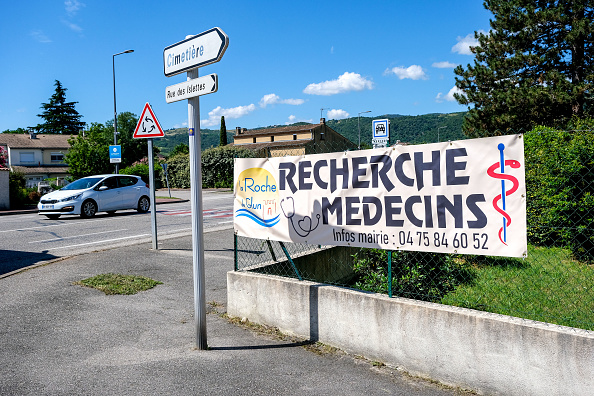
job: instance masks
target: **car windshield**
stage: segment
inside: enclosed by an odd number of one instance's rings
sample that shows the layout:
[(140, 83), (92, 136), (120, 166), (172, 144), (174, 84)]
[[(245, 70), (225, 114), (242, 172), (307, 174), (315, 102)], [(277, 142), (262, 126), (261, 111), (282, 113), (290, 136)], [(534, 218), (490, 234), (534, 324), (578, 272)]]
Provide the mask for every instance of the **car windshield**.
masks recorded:
[(89, 177), (87, 178), (83, 178), (75, 181), (62, 188), (61, 190), (76, 190), (85, 189), (89, 188), (93, 186), (103, 179), (103, 177)]

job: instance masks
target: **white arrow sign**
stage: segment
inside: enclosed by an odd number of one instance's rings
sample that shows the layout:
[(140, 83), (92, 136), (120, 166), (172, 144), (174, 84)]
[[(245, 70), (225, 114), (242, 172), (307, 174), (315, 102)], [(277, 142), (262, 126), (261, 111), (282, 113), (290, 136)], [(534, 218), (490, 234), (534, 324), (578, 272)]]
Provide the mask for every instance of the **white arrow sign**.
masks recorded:
[(217, 74), (211, 74), (170, 86), (166, 88), (165, 93), (166, 102), (170, 103), (185, 99), (208, 94), (216, 92), (218, 89), (218, 79)]
[(221, 59), (229, 43), (229, 38), (220, 28), (216, 27), (209, 30), (169, 46), (165, 48), (163, 53), (164, 67), (164, 74), (168, 77), (196, 68), (217, 62)]

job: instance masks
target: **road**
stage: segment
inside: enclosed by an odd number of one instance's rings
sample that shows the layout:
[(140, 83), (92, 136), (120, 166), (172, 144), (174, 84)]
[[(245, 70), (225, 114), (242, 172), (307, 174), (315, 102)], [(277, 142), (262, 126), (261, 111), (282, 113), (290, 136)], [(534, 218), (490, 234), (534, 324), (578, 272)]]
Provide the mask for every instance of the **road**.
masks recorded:
[[(77, 216), (64, 216), (57, 220), (51, 220), (37, 214), (25, 214), (2, 217), (0, 221), (0, 275), (44, 261), (73, 255), (82, 254), (115, 246), (120, 246), (141, 241), (150, 241), (152, 237), (150, 213), (140, 214), (133, 210), (124, 210), (111, 215), (99, 212), (93, 219), (83, 219)], [(180, 236), (191, 234), (191, 207), (189, 201), (180, 203), (157, 205), (157, 229), (158, 239), (163, 237)], [(204, 228), (221, 227), (231, 227), (233, 219), (232, 215), (233, 197), (232, 192), (211, 191), (203, 191), (203, 204)], [(172, 197), (190, 199), (190, 191), (186, 190), (172, 191)], [(167, 192), (158, 191), (157, 196), (167, 196)]]

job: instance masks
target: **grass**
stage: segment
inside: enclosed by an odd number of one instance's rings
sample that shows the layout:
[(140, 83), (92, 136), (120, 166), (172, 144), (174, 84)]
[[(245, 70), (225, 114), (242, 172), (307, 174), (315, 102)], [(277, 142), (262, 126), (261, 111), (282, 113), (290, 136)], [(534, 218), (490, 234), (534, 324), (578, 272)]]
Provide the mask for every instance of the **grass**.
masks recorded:
[(124, 295), (132, 295), (142, 291), (148, 290), (163, 282), (158, 281), (142, 276), (126, 275), (109, 273), (107, 274), (102, 274), (76, 282), (74, 283), (76, 284), (97, 289), (102, 291), (107, 295), (113, 295), (117, 294)]
[(534, 247), (530, 246), (527, 259), (510, 259), (484, 258), (469, 262), (474, 270), (474, 279), (470, 282), (459, 286), (442, 298), (441, 303), (523, 318), (590, 330), (594, 330), (594, 267), (573, 260), (569, 249)]

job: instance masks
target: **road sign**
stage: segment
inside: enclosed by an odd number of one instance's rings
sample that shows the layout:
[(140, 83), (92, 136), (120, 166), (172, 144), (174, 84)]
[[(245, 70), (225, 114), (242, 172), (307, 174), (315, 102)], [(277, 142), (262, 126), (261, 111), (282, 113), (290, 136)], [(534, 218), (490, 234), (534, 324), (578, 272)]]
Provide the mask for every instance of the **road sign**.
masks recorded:
[(133, 135), (133, 138), (150, 138), (163, 137), (164, 133), (149, 103), (146, 103), (143, 110)]
[(373, 136), (372, 143), (374, 148), (386, 147), (388, 143), (389, 139), (389, 128), (390, 124), (388, 119), (380, 119), (376, 120), (373, 120), (372, 123)]
[(217, 62), (221, 59), (229, 43), (229, 38), (220, 28), (216, 27), (202, 33), (188, 38), (165, 48), (163, 53), (164, 69), (165, 76), (170, 77), (183, 72)]
[(109, 151), (110, 163), (121, 163), (121, 146), (119, 145), (110, 145), (109, 147)]
[(217, 74), (211, 74), (167, 87), (165, 92), (166, 102), (170, 103), (185, 99), (208, 94), (216, 92), (218, 89), (218, 78)]

